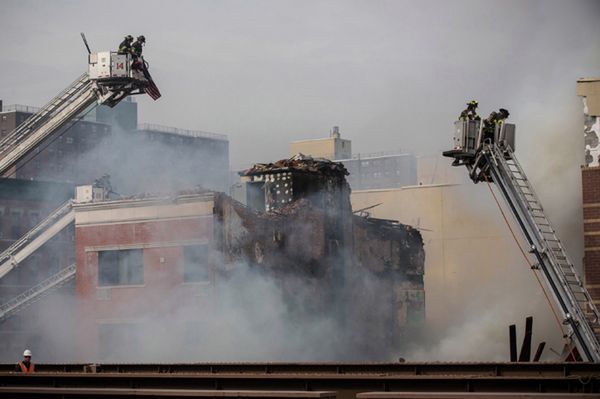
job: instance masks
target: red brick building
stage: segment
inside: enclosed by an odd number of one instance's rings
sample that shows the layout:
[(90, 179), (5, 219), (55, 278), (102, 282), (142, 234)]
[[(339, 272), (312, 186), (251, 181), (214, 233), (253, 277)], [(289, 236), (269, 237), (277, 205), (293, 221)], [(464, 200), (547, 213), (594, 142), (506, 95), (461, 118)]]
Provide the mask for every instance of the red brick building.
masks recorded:
[[(203, 344), (220, 347), (223, 343), (219, 335), (238, 329), (243, 330), (218, 353), (236, 356), (244, 349), (241, 340), (257, 342), (272, 333), (280, 343), (296, 330), (312, 325), (313, 329), (325, 323), (328, 336), (318, 334), (307, 345), (313, 349), (318, 345), (337, 359), (385, 359), (402, 344), (403, 335), (409, 328), (418, 327), (424, 318), (423, 243), (419, 231), (395, 222), (353, 215), (349, 203), (349, 193), (343, 165), (309, 158), (288, 160), (266, 165), (257, 165), (245, 174), (252, 177), (254, 207), (247, 207), (223, 194), (198, 190), (166, 196), (145, 196), (116, 200), (79, 200), (75, 205), (76, 279), (77, 322), (73, 330), (77, 343), (77, 361), (155, 361), (177, 353), (173, 360), (197, 360), (206, 353), (197, 350)], [(251, 320), (242, 321), (248, 300), (256, 303), (254, 318), (282, 324), (276, 330), (269, 325), (257, 325)], [(261, 341), (266, 354), (273, 347), (271, 341)], [(257, 276), (261, 276), (261, 284), (249, 283)]]
[[(82, 360), (123, 359), (134, 355), (138, 360), (141, 348), (140, 336), (156, 326), (157, 320), (169, 326), (170, 342), (186, 345), (186, 331), (200, 319), (185, 318), (186, 326), (169, 325), (183, 319), (177, 316), (177, 310), (192, 306), (199, 312), (189, 312), (200, 317), (202, 309), (208, 307), (213, 281), (212, 243), (213, 239), (213, 193), (197, 193), (166, 198), (157, 197), (75, 204), (76, 270), (76, 291), (78, 307), (78, 324), (76, 328), (79, 345), (77, 354)], [(183, 334), (179, 338), (171, 334)]]
[(577, 81), (577, 93), (583, 98), (584, 108), (585, 163), (582, 169), (583, 209), (584, 225), (584, 282), (596, 305), (600, 307), (600, 161), (600, 78), (585, 78)]

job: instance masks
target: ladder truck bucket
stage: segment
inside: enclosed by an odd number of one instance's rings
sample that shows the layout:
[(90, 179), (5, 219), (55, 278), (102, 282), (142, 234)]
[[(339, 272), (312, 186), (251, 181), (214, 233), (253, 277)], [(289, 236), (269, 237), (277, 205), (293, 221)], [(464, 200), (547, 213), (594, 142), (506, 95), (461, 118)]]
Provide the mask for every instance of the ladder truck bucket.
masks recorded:
[(155, 100), (161, 97), (160, 92), (150, 75), (145, 61), (141, 57), (135, 61), (131, 54), (124, 54), (116, 52), (107, 51), (103, 52), (91, 52), (88, 57), (89, 62), (88, 71), (89, 79), (95, 83), (99, 92), (98, 102), (113, 107), (125, 97), (129, 95), (147, 94)]
[(475, 157), (479, 143), (481, 124), (480, 120), (459, 120), (454, 123), (455, 129), (453, 138), (452, 149), (443, 153), (444, 156), (456, 158), (457, 165), (458, 164)]

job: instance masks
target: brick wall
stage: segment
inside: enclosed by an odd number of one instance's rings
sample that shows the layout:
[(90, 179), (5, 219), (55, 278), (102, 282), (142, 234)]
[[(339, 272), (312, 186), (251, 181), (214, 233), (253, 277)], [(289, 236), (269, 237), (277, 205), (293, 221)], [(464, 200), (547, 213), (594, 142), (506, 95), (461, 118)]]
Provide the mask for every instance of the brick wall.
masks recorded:
[(584, 280), (587, 287), (596, 304), (600, 305), (600, 167), (582, 167), (582, 174), (583, 206), (584, 228), (584, 248), (585, 252), (584, 261)]
[[(183, 256), (184, 246), (194, 242), (210, 243), (212, 239), (212, 217), (198, 217), (193, 218), (165, 219), (158, 218), (153, 221), (114, 224), (108, 223), (80, 226), (76, 226), (76, 293), (78, 300), (78, 323), (77, 327), (78, 347), (78, 356), (82, 359), (102, 359), (108, 356), (119, 356), (119, 353), (105, 353), (101, 347), (101, 328), (113, 328), (129, 324), (135, 327), (135, 334), (141, 333), (146, 327), (147, 321), (161, 319), (168, 323), (169, 315), (176, 313), (172, 307), (176, 304), (181, 307), (198, 309), (202, 306), (208, 306), (208, 299), (199, 299), (199, 293), (203, 291), (202, 298), (208, 298), (212, 284), (196, 284), (184, 283), (183, 270)], [(99, 252), (108, 249), (139, 248), (143, 250), (143, 283), (139, 284), (104, 287), (99, 286), (98, 270)], [(123, 356), (136, 354), (127, 352), (127, 344), (122, 348), (116, 348), (116, 352), (123, 352)], [(173, 335), (173, 342), (183, 342), (183, 337)], [(174, 329), (179, 335), (183, 330), (183, 326)]]

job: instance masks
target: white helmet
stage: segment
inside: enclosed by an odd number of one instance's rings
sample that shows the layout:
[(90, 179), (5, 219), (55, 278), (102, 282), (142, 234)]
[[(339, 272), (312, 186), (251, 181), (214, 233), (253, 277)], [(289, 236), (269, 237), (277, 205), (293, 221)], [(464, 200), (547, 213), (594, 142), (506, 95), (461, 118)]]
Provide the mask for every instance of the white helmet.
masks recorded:
[(23, 354), (24, 357), (28, 356), (30, 357), (32, 356), (32, 352), (28, 349), (26, 349)]

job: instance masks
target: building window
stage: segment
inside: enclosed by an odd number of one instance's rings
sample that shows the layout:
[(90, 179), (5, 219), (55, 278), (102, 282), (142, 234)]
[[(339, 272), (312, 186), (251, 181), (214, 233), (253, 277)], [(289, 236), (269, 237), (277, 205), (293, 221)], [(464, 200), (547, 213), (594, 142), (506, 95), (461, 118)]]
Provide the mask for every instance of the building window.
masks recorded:
[(21, 235), (21, 212), (19, 211), (12, 211), (11, 214), (11, 238), (19, 238)]
[(39, 213), (35, 212), (30, 212), (29, 215), (30, 223), (31, 227), (35, 227), (39, 222)]
[(208, 252), (208, 245), (197, 245), (195, 246), (188, 246), (184, 247), (184, 265), (183, 278), (184, 282), (192, 282), (209, 281)]
[(143, 259), (143, 249), (134, 249), (130, 250), (102, 251), (98, 253), (98, 286), (135, 285), (143, 284), (144, 280)]

